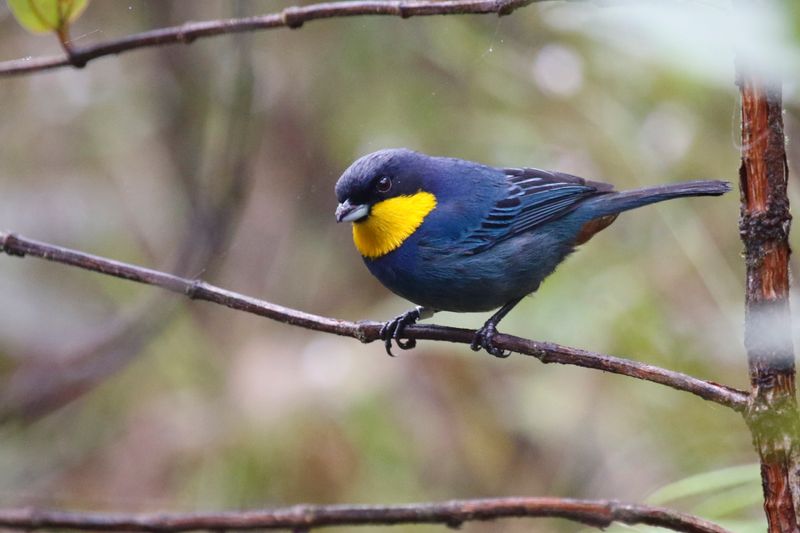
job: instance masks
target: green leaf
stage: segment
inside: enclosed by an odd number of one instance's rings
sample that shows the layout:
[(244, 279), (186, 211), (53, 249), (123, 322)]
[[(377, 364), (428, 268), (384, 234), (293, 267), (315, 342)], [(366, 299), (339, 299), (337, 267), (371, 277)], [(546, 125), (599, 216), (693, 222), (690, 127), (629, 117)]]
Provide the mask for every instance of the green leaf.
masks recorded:
[(695, 506), (692, 512), (697, 515), (709, 517), (716, 520), (722, 517), (730, 516), (748, 509), (758, 508), (758, 504), (763, 502), (763, 493), (759, 478), (752, 481), (737, 487), (726, 490), (710, 496), (700, 503)]
[(60, 31), (66, 28), (69, 24), (80, 16), (87, 6), (89, 0), (7, 0), (8, 6), (19, 23), (25, 28), (32, 32), (37, 33)]
[(760, 484), (759, 469), (759, 464), (747, 464), (704, 473), (692, 476), (663, 487), (650, 496), (647, 500), (652, 505), (662, 505), (681, 498), (700, 495), (705, 495), (748, 483)]

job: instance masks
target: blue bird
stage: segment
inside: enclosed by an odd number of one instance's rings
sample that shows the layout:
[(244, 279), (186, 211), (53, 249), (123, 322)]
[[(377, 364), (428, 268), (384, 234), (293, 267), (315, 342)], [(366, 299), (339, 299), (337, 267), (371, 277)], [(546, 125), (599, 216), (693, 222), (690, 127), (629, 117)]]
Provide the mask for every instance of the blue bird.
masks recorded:
[(612, 186), (563, 173), (532, 168), (497, 168), (455, 158), (433, 157), (406, 149), (386, 149), (364, 156), (353, 163), (338, 180), (335, 190), (339, 204), (335, 212), (337, 222), (352, 222), (353, 240), (369, 271), (387, 288), (418, 306), (386, 323), (380, 333), (390, 356), (393, 340), (402, 350), (414, 347), (414, 339), (403, 339), (404, 328), (439, 311), (474, 312), (497, 310), (476, 333), (471, 348), (476, 351), (482, 348), (498, 358), (509, 355), (492, 344), (499, 322), (523, 297), (536, 291), (543, 280), (578, 246), (609, 225), (624, 211), (673, 198), (688, 196), (718, 196), (730, 190), (728, 182), (712, 180), (694, 181), (616, 192)]

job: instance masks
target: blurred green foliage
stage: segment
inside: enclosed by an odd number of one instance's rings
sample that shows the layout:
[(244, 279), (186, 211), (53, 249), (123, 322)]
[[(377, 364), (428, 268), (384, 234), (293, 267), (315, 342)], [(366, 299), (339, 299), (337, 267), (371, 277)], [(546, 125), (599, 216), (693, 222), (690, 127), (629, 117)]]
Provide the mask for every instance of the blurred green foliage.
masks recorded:
[(8, 7), (22, 26), (34, 33), (51, 32), (62, 30), (79, 17), (88, 5), (88, 0), (7, 0)]
[[(350, 242), (349, 228), (333, 223), (333, 184), (352, 159), (377, 148), (401, 146), (498, 165), (552, 168), (629, 187), (704, 177), (738, 180), (738, 105), (734, 74), (736, 25), (729, 2), (542, 2), (505, 17), (361, 18), (313, 22), (302, 28), (223, 37), (100, 59), (81, 70), (64, 70), (0, 80), (4, 119), (0, 124), (0, 228), (102, 255), (195, 276), (227, 288), (312, 312), (350, 319), (386, 319), (409, 306), (370, 278)], [(19, 400), (83, 372), (105, 375), (96, 389), (35, 423), (6, 422), (0, 442), (0, 502), (5, 506), (29, 504), (112, 510), (195, 510), (317, 502), (401, 502), (512, 495), (548, 495), (642, 501), (648, 496), (743, 531), (763, 530), (757, 469), (735, 466), (756, 461), (743, 420), (722, 407), (656, 385), (582, 369), (543, 364), (518, 355), (501, 361), (461, 346), (427, 342), (393, 360), (380, 347), (317, 334), (42, 261), (0, 259), (0, 371)], [(502, 323), (503, 331), (624, 356), (746, 389), (747, 373), (742, 343), (743, 273), (736, 193), (721, 198), (681, 200), (629, 213), (581, 249)], [(76, 45), (182, 22), (269, 12), (289, 3), (137, 1), (94, 3), (71, 30)], [(796, 2), (775, 3), (749, 22), (771, 38), (761, 66), (783, 72), (791, 169), (797, 172), (800, 35)], [(27, 35), (0, 7), (0, 44), (5, 58), (57, 53), (56, 41)], [(464, 525), (466, 531), (579, 531), (576, 524), (547, 520)], [(436, 322), (476, 328), (485, 316), (444, 314)], [(33, 364), (46, 369), (20, 385), (19, 372)], [(122, 337), (113, 336), (145, 316), (153, 322)], [(2, 409), (20, 416), (20, 403)]]

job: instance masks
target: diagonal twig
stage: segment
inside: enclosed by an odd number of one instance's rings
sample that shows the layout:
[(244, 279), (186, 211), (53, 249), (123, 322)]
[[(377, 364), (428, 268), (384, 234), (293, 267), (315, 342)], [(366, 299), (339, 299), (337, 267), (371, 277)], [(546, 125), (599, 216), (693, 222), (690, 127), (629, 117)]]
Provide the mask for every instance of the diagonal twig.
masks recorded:
[(299, 7), (289, 7), (274, 13), (250, 17), (187, 23), (181, 25), (152, 30), (82, 47), (70, 47), (70, 55), (24, 58), (0, 62), (0, 76), (18, 75), (70, 66), (81, 68), (93, 59), (141, 48), (183, 43), (187, 45), (197, 39), (227, 34), (281, 28), (298, 28), (307, 22), (322, 19), (362, 16), (397, 16), (403, 18), (418, 16), (475, 14), (488, 14), (507, 15), (519, 8), (540, 0), (439, 0), (431, 1), (409, 0), (356, 0), (340, 2), (328, 2)]
[(561, 518), (603, 529), (615, 522), (657, 526), (685, 533), (728, 533), (726, 529), (698, 517), (663, 508), (605, 500), (581, 500), (543, 497), (510, 497), (490, 499), (460, 500), (437, 503), (424, 503), (400, 505), (331, 505), (327, 506), (301, 505), (279, 509), (224, 512), (138, 514), (73, 512), (52, 510), (14, 509), (0, 510), (0, 526), (12, 529), (53, 529), (119, 531), (177, 532), (200, 530), (221, 531), (235, 531), (259, 529), (281, 529), (308, 530), (325, 526), (386, 525), (436, 523), (455, 528), (466, 522), (518, 517), (550, 517)]
[[(158, 287), (199, 300), (204, 300), (307, 329), (355, 338), (365, 343), (378, 340), (382, 323), (370, 321), (353, 322), (320, 316), (289, 308), (217, 287), (200, 280), (193, 280), (25, 238), (12, 233), (0, 233), (0, 251), (13, 256), (35, 256), (51, 261)], [(694, 394), (702, 398), (741, 412), (747, 405), (748, 395), (743, 391), (644, 363), (546, 342), (541, 342), (499, 333), (495, 338), (496, 347), (535, 357), (545, 363), (560, 363), (601, 370), (657, 383)], [(432, 325), (417, 325), (406, 327), (404, 333), (409, 338), (470, 344), (474, 336), (473, 330)]]

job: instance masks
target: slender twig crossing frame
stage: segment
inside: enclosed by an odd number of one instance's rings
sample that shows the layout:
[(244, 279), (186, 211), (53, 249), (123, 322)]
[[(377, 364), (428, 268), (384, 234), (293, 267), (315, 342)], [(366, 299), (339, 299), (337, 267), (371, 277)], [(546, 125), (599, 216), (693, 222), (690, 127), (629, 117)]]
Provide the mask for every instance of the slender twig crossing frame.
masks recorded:
[(282, 28), (299, 28), (305, 23), (315, 20), (361, 16), (394, 16), (404, 18), (440, 15), (491, 14), (501, 16), (508, 15), (517, 9), (541, 0), (434, 0), (430, 1), (410, 0), (355, 0), (351, 1), (319, 3), (305, 6), (289, 7), (274, 13), (242, 18), (186, 23), (182, 25), (152, 30), (87, 46), (71, 46), (67, 55), (29, 58), (24, 58), (0, 62), (0, 77), (38, 72), (71, 66), (81, 68), (91, 61), (100, 57), (119, 54), (136, 49), (175, 44), (189, 44), (196, 39), (228, 34)]
[[(281, 306), (214, 286), (203, 281), (186, 279), (170, 274), (113, 260), (25, 238), (12, 233), (0, 233), (0, 251), (13, 256), (31, 256), (137, 282), (155, 286), (199, 300), (207, 301), (306, 329), (355, 338), (365, 343), (378, 340), (382, 323), (373, 321), (353, 322), (320, 316)], [(499, 333), (495, 338), (495, 344), (500, 348), (520, 354), (533, 356), (545, 363), (558, 363), (596, 369), (657, 383), (693, 394), (740, 412), (747, 406), (748, 394), (736, 389), (644, 363), (546, 342), (541, 342)], [(470, 344), (476, 332), (467, 329), (419, 324), (405, 328), (404, 332), (408, 338)]]
[(280, 509), (212, 513), (158, 514), (87, 513), (39, 510), (0, 510), (0, 527), (27, 530), (54, 528), (65, 530), (104, 531), (146, 531), (160, 533), (202, 530), (215, 531), (228, 531), (262, 529), (291, 529), (302, 531), (329, 526), (420, 524), (424, 523), (441, 524), (456, 528), (466, 522), (495, 520), (500, 518), (543, 517), (561, 518), (600, 528), (606, 528), (614, 522), (657, 526), (685, 533), (729, 533), (726, 529), (697, 517), (664, 508), (602, 500), (581, 500), (554, 498), (511, 498), (502, 498), (384, 506), (380, 505), (345, 505), (323, 506), (301, 505)]

